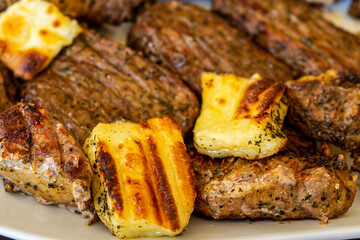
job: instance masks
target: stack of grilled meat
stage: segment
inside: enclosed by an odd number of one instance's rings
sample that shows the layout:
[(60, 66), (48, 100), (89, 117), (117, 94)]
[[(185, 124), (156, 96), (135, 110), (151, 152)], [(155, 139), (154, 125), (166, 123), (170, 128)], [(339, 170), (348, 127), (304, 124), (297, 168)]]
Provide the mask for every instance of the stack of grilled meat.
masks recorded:
[[(4, 66), (0, 65), (1, 95), (0, 107), (3, 111), (21, 98), (25, 101), (0, 114), (0, 173), (5, 180), (6, 190), (13, 191), (19, 188), (23, 191), (34, 196), (41, 202), (49, 204), (64, 204), (89, 215), (93, 208), (88, 203), (88, 166), (80, 148), (94, 127), (101, 122), (107, 123), (123, 118), (139, 123), (153, 117), (169, 116), (180, 124), (183, 135), (189, 135), (199, 112), (198, 97), (201, 93), (201, 72), (232, 73), (245, 77), (258, 73), (263, 77), (286, 83), (288, 88), (289, 109), (288, 122), (284, 130), (289, 140), (285, 150), (273, 156), (257, 161), (251, 161), (233, 157), (218, 159), (211, 159), (192, 151), (191, 155), (196, 176), (195, 184), (197, 191), (196, 209), (202, 214), (218, 219), (292, 219), (315, 218), (325, 222), (346, 212), (353, 203), (356, 191), (351, 173), (348, 169), (344, 156), (332, 154), (328, 146), (324, 145), (317, 152), (314, 140), (333, 143), (357, 155), (360, 144), (358, 119), (360, 115), (360, 95), (359, 88), (360, 58), (360, 40), (323, 19), (317, 10), (311, 10), (305, 2), (293, 0), (213, 0), (213, 9), (227, 18), (230, 24), (223, 18), (193, 5), (187, 5), (177, 2), (158, 3), (147, 7), (136, 20), (129, 35), (128, 47), (107, 39), (92, 30), (86, 30), (78, 36), (72, 45), (64, 49), (49, 66), (32, 81), (19, 81), (18, 99), (14, 98), (16, 91), (11, 74)], [(116, 23), (132, 17), (135, 9), (146, 1), (139, 0), (85, 1), (52, 1), (70, 16), (96, 23), (106, 22)], [(310, 74), (319, 75), (330, 69), (335, 70), (319, 77), (310, 77), (299, 81), (287, 82), (297, 77)], [(62, 198), (56, 198), (65, 190), (71, 191), (73, 195)], [(0, 1), (0, 8), (4, 9), (14, 1)], [(56, 183), (63, 181), (67, 189), (60, 189)], [(360, 160), (355, 163), (353, 170), (360, 170)], [(301, 135), (294, 131), (294, 126), (306, 135)]]

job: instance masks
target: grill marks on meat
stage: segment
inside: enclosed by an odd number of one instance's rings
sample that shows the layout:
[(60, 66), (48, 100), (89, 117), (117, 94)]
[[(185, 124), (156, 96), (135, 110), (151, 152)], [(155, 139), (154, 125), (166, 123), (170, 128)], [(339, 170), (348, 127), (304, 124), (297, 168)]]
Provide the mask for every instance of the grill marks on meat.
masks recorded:
[(89, 217), (90, 221), (94, 219), (93, 206), (90, 193), (91, 175), (91, 168), (88, 160), (82, 152), (81, 147), (62, 124), (50, 115), (43, 109), (36, 105), (21, 102), (0, 115), (0, 175), (6, 180), (4, 183), (6, 190), (10, 190), (15, 189), (8, 184), (13, 184), (18, 188), (36, 198), (39, 203), (48, 204), (64, 205), (70, 209), (82, 212), (84, 217)]
[(167, 3), (158, 3), (150, 7), (138, 17), (136, 22), (133, 26), (130, 33), (128, 42), (134, 48), (140, 50), (153, 61), (161, 64), (179, 75), (197, 94), (201, 94), (201, 72), (234, 73), (239, 76), (245, 77), (249, 77), (255, 73), (259, 73), (263, 77), (272, 78), (281, 81), (287, 80), (291, 75), (289, 68), (276, 60), (255, 45), (247, 38), (239, 34), (237, 30), (229, 26), (226, 22), (209, 12), (192, 5), (187, 5), (177, 2), (169, 2)]
[(305, 134), (310, 137), (320, 141), (331, 142), (347, 151), (352, 151), (355, 159), (353, 169), (355, 170), (360, 169), (359, 153), (360, 143), (360, 124), (359, 120), (360, 116), (360, 78), (356, 75), (347, 75), (333, 71), (328, 71), (327, 73), (317, 77), (311, 76), (304, 77), (296, 81), (291, 81), (287, 83), (287, 91), (289, 107), (288, 110), (288, 117), (291, 123), (293, 124)]
[[(76, 18), (82, 20), (84, 20), (91, 23), (98, 24), (105, 22), (113, 24), (119, 24), (125, 20), (132, 19), (134, 14), (135, 10), (143, 4), (152, 2), (152, 0), (95, 0), (83, 0), (79, 1), (69, 0), (46, 0), (56, 5), (62, 12), (72, 18)], [(19, 0), (0, 0), (0, 12), (4, 11), (9, 6)]]
[(360, 0), (353, 0), (351, 5), (349, 9), (349, 14), (355, 18), (360, 18)]
[(22, 88), (22, 96), (26, 101), (36, 103), (48, 110), (58, 117), (60, 121), (64, 122), (80, 143), (83, 144), (93, 128), (100, 122), (107, 123), (123, 118), (129, 119), (136, 122), (141, 122), (150, 118), (168, 116), (174, 119), (181, 126), (183, 133), (188, 132), (192, 127), (199, 110), (199, 103), (194, 94), (176, 77), (170, 72), (138, 55), (130, 49), (115, 42), (101, 37), (93, 32), (87, 31), (78, 37), (73, 45), (62, 52), (47, 70), (33, 81), (25, 83)]
[(301, 75), (305, 75), (312, 74), (316, 75), (324, 72), (331, 68), (341, 71), (352, 73), (360, 73), (360, 52), (353, 49), (360, 49), (360, 40), (359, 38), (336, 27), (322, 17), (320, 11), (310, 7), (302, 1), (289, 0), (213, 0), (213, 9), (228, 17), (232, 24), (245, 31), (254, 37), (255, 41), (270, 52), (274, 56), (288, 64)]
[(305, 157), (296, 157), (291, 154), (281, 153), (259, 161), (249, 161), (237, 158), (211, 159), (201, 155), (193, 156), (194, 169), (196, 173), (196, 187), (198, 195), (195, 205), (197, 211), (204, 215), (217, 219), (270, 219), (274, 220), (314, 218), (326, 223), (329, 218), (334, 218), (343, 214), (351, 207), (356, 193), (356, 189), (351, 174), (347, 169), (346, 162), (343, 155), (331, 155), (330, 147), (324, 147), (321, 154)]

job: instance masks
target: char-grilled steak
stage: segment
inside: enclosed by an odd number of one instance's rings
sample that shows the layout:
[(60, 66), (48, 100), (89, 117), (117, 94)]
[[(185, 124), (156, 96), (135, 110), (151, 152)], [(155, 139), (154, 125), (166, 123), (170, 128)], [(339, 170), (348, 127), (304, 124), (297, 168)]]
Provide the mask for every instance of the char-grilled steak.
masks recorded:
[(231, 23), (254, 37), (255, 41), (267, 50), (277, 58), (287, 63), (301, 75), (316, 74), (322, 73), (331, 68), (350, 73), (360, 73), (360, 38), (344, 31), (324, 19), (321, 14), (320, 10), (312, 8), (303, 1), (295, 0), (213, 0), (213, 9), (229, 18)]
[(314, 218), (326, 223), (329, 218), (334, 218), (343, 214), (352, 206), (356, 192), (356, 188), (351, 173), (348, 169), (343, 155), (332, 155), (329, 146), (323, 146), (320, 154), (311, 156), (297, 157), (288, 153), (281, 153), (259, 161), (252, 161), (235, 158), (212, 159), (201, 155), (193, 155), (193, 162), (196, 175), (195, 183), (198, 196), (195, 204), (196, 210), (204, 215), (217, 219), (270, 219), (274, 220)]
[(316, 147), (316, 142), (314, 139), (307, 136), (302, 133), (297, 127), (290, 124), (287, 118), (285, 121), (282, 130), (286, 137), (287, 137), (286, 150), (295, 154), (298, 156), (303, 156), (312, 155), (316, 153), (317, 145)]
[(356, 18), (360, 18), (360, 0), (353, 0), (351, 5), (349, 9), (349, 14), (354, 17)]
[(7, 69), (5, 65), (0, 62), (0, 112), (2, 112), (12, 106), (16, 93), (16, 87), (14, 83), (14, 78), (10, 71), (10, 70)]
[[(80, 0), (46, 0), (46, 1), (54, 3), (63, 13), (71, 17), (86, 21), (91, 23), (98, 24), (105, 22), (113, 24), (118, 24), (125, 20), (132, 19), (134, 15), (134, 11), (143, 4), (153, 2), (153, 0)], [(0, 0), (0, 12), (5, 10), (8, 6), (19, 1), (17, 0)]]
[(137, 122), (143, 122), (150, 118), (168, 116), (174, 119), (181, 127), (183, 133), (187, 132), (192, 128), (199, 111), (199, 104), (197, 98), (185, 84), (173, 74), (159, 66), (140, 56), (130, 49), (113, 41), (104, 38), (92, 31), (87, 30), (77, 38), (73, 45), (65, 49), (53, 62), (46, 71), (41, 74), (32, 81), (24, 83), (21, 94), (25, 101), (39, 104), (52, 113), (67, 126), (80, 143), (83, 144), (93, 128), (100, 122), (106, 123), (125, 118)]
[(83, 213), (83, 217), (90, 217), (90, 221), (94, 219), (94, 209), (90, 191), (92, 171), (88, 160), (83, 153), (80, 145), (63, 125), (40, 106), (23, 102), (21, 102), (0, 114), (0, 175), (5, 179), (4, 184), (5, 190), (10, 191), (19, 188), (26, 193), (35, 197), (39, 203), (48, 204), (64, 205), (72, 210), (77, 210)]
[[(307, 76), (295, 81), (291, 81), (287, 82), (288, 110), (288, 117), (291, 123), (295, 125), (301, 132), (314, 139), (321, 141), (330, 142), (348, 151), (359, 152), (360, 146), (360, 77), (356, 75), (348, 75), (334, 71), (330, 71), (320, 76)], [(355, 166), (360, 167), (360, 163), (355, 160)]]
[(201, 72), (234, 73), (239, 76), (245, 77), (249, 77), (255, 73), (259, 73), (263, 78), (272, 78), (278, 81), (285, 81), (291, 78), (291, 72), (288, 67), (279, 62), (255, 45), (246, 37), (242, 35), (235, 29), (229, 26), (224, 20), (205, 10), (193, 5), (187, 5), (177, 2), (165, 2), (155, 4), (150, 7), (138, 17), (130, 32), (128, 43), (137, 50), (140, 50), (153, 61), (161, 64), (179, 75), (197, 94), (201, 94)]

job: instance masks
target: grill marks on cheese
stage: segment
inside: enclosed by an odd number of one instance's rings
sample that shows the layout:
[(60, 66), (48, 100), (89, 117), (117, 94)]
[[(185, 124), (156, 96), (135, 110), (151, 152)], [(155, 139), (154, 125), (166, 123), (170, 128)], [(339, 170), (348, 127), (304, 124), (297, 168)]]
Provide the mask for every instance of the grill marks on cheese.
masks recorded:
[[(284, 93), (285, 89), (285, 85), (281, 83), (277, 83), (271, 79), (262, 79), (249, 85), (245, 91), (245, 93), (234, 115), (233, 119), (250, 118), (253, 111), (257, 114), (253, 117), (260, 120), (264, 116), (271, 106), (273, 106), (276, 99)], [(260, 104), (256, 105), (257, 102), (260, 102)], [(256, 107), (254, 110), (254, 106)]]
[(111, 198), (114, 199), (114, 205), (117, 211), (121, 213), (123, 210), (123, 201), (122, 197), (121, 190), (119, 187), (118, 175), (117, 174), (116, 165), (110, 153), (104, 151), (104, 147), (107, 145), (102, 142), (100, 142), (100, 149), (98, 157), (98, 162), (100, 167), (100, 171), (104, 177), (104, 181), (108, 190), (110, 190), (108, 192)]
[(268, 78), (261, 78), (257, 73), (249, 79), (238, 77), (232, 74), (217, 75), (212, 73), (203, 73), (202, 78), (202, 98), (203, 102), (200, 116), (197, 120), (194, 130), (194, 142), (196, 149), (201, 153), (213, 157), (224, 157), (233, 155), (249, 159), (258, 159), (270, 156), (275, 153), (284, 148), (287, 140), (285, 135), (281, 132), (282, 124), (287, 110), (286, 99), (284, 96), (285, 88), (284, 84)]
[[(165, 227), (173, 231), (180, 229), (180, 221), (178, 212), (169, 181), (162, 159), (157, 149), (156, 141), (150, 136), (146, 136), (146, 143), (137, 140), (133, 140), (142, 154), (138, 155), (131, 153), (125, 154), (124, 158), (127, 159), (126, 165), (130, 168), (134, 168), (139, 164), (146, 167), (141, 170), (146, 171), (152, 169), (151, 174), (141, 173), (146, 175), (146, 179), (145, 184), (124, 174), (120, 176), (117, 174), (123, 172), (118, 167), (112, 157), (111, 153), (107, 152), (105, 143), (101, 141), (99, 143), (100, 150), (97, 158), (100, 167), (100, 171), (104, 177), (104, 181), (108, 190), (108, 194), (113, 200), (118, 215), (125, 218), (124, 205), (126, 194), (122, 194), (121, 186), (119, 178), (124, 180), (128, 188), (131, 188), (131, 200), (134, 200), (134, 219), (140, 219), (152, 212), (145, 206), (149, 205), (155, 207), (153, 212), (155, 219), (155, 223), (159, 225), (165, 225)], [(145, 197), (149, 193), (150, 198)], [(150, 127), (143, 125), (146, 129)], [(121, 151), (122, 147), (117, 148)]]
[(167, 221), (169, 224), (168, 228), (172, 230), (176, 230), (180, 228), (180, 222), (178, 213), (175, 201), (172, 192), (171, 188), (165, 169), (164, 165), (158, 152), (156, 143), (152, 137), (148, 135), (147, 139), (147, 143), (149, 147), (149, 155), (150, 165), (152, 165), (149, 169), (154, 169), (155, 175), (155, 180), (157, 184), (153, 185), (158, 187), (156, 190), (157, 193), (160, 194), (159, 202), (160, 202), (159, 206), (162, 206), (161, 212), (165, 213), (169, 221)]
[(51, 61), (60, 51), (65, 46), (70, 45), (75, 37), (81, 32), (81, 28), (76, 21), (64, 16), (53, 4), (39, 0), (23, 0), (13, 5), (0, 15), (0, 59), (18, 76), (24, 79), (29, 80), (47, 66)]
[[(190, 164), (190, 160), (183, 142), (179, 126), (169, 118), (149, 119), (145, 124), (138, 124), (127, 122), (118, 122), (111, 124), (99, 124), (85, 143), (84, 148), (90, 159), (95, 175), (94, 183), (103, 178), (104, 186), (99, 190), (93, 184), (95, 205), (100, 217), (109, 228), (119, 237), (152, 236), (159, 236), (163, 235), (172, 236), (181, 233), (188, 223), (192, 211), (195, 198), (194, 177)], [(158, 233), (142, 233), (146, 228), (146, 224), (150, 224)], [(131, 232), (132, 224), (136, 226), (136, 232)], [(117, 223), (113, 220), (115, 216), (122, 221)], [(107, 201), (107, 208), (99, 202)]]

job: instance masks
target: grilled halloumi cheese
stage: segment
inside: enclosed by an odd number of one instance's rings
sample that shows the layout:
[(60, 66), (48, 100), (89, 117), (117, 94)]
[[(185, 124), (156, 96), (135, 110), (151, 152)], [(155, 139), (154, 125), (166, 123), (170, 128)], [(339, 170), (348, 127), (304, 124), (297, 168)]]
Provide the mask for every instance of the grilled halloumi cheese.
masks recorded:
[(114, 234), (121, 238), (144, 237), (173, 236), (181, 233), (188, 224), (190, 216), (194, 208), (194, 203), (196, 195), (194, 184), (194, 176), (182, 137), (180, 128), (171, 118), (154, 118), (143, 124), (138, 124), (124, 121), (120, 121), (110, 124), (100, 124), (94, 129), (84, 145), (84, 150), (90, 160), (93, 171), (92, 191), (95, 207), (99, 217)]
[(256, 74), (249, 79), (238, 77), (234, 75), (218, 75), (211, 73), (203, 73), (202, 78), (202, 106), (201, 113), (196, 122), (194, 130), (194, 143), (198, 152), (212, 157), (219, 157), (234, 156), (249, 159), (260, 159), (273, 155), (286, 146), (287, 139), (281, 131), (283, 121), (287, 111), (287, 107), (286, 100), (284, 96), (285, 87), (283, 83), (276, 82), (270, 79), (263, 79), (260, 75)]
[(54, 4), (40, 0), (22, 0), (10, 6), (5, 12), (0, 14), (0, 58), (17, 76), (27, 80), (31, 79), (49, 64), (54, 57), (58, 54), (63, 47), (71, 44), (75, 38), (82, 30), (76, 20), (72, 20), (68, 17), (62, 14)]

